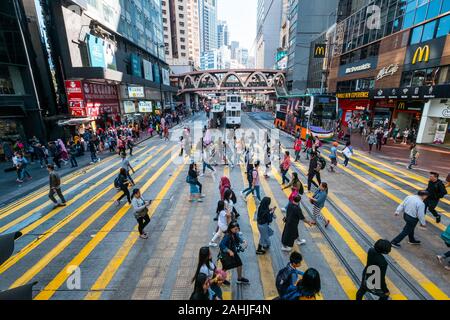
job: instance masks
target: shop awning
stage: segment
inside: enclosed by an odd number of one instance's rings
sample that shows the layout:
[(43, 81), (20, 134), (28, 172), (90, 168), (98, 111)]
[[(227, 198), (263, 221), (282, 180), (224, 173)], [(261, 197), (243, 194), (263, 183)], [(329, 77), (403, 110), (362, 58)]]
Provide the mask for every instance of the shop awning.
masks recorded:
[(61, 126), (74, 126), (83, 124), (88, 123), (95, 120), (95, 119), (90, 117), (88, 118), (73, 118), (71, 119), (58, 121), (58, 125)]
[(18, 117), (22, 118), (26, 116), (26, 113), (22, 106), (0, 106), (0, 118), (16, 118)]

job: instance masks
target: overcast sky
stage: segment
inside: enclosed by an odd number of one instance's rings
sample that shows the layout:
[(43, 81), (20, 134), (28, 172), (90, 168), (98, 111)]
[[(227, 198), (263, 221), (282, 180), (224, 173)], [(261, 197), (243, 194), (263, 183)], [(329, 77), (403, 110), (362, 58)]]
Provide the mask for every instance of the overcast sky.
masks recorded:
[[(217, 0), (218, 4), (218, 19), (227, 21), (230, 34), (230, 41), (240, 41), (240, 46), (254, 51), (253, 45), (256, 35), (256, 24), (257, 4), (257, 0)], [(251, 50), (250, 54), (252, 54)]]

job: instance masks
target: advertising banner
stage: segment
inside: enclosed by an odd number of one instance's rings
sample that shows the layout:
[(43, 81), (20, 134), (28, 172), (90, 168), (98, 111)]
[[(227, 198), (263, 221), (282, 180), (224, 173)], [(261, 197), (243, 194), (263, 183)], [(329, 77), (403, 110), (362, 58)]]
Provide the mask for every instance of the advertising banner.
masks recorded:
[(143, 62), (144, 75), (144, 79), (148, 80), (153, 81), (153, 74), (152, 63), (144, 59)]
[(128, 90), (129, 98), (144, 98), (145, 96), (144, 87), (130, 87), (129, 85)]
[(92, 67), (98, 67), (105, 68), (106, 64), (105, 63), (105, 55), (104, 40), (89, 34), (86, 35), (87, 39), (87, 42), (89, 55), (90, 65)]
[(119, 114), (119, 107), (118, 90), (116, 85), (86, 81), (83, 81), (83, 90), (86, 108), (88, 115), (93, 116), (97, 116), (104, 113), (111, 114)]
[(123, 103), (124, 109), (124, 113), (128, 114), (130, 113), (134, 113), (136, 112), (135, 103), (132, 101), (124, 101)]
[(66, 92), (68, 101), (70, 114), (73, 116), (82, 117), (86, 115), (84, 103), (84, 97), (82, 89), (82, 85), (81, 81), (75, 81), (69, 80), (65, 82)]
[(168, 70), (164, 68), (162, 70), (162, 76), (163, 84), (166, 85), (170, 85), (170, 83), (169, 70)]
[(142, 77), (141, 60), (139, 56), (133, 53), (130, 55), (132, 74), (133, 76)]
[(153, 68), (154, 82), (159, 83), (161, 82), (160, 76), (159, 67), (157, 64), (153, 64)]
[(151, 113), (153, 111), (152, 102), (150, 101), (141, 101), (138, 103), (139, 111), (139, 112), (144, 113)]

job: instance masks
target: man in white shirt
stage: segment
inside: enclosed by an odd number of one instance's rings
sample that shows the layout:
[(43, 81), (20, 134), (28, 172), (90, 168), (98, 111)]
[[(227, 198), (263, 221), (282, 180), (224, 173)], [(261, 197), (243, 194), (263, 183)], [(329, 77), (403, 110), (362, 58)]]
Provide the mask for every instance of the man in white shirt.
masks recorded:
[(417, 195), (411, 195), (405, 198), (405, 199), (398, 207), (395, 213), (396, 216), (399, 216), (402, 212), (406, 223), (405, 227), (399, 235), (391, 241), (392, 247), (401, 248), (400, 243), (407, 235), (409, 238), (409, 244), (416, 245), (420, 245), (421, 241), (416, 240), (414, 236), (414, 232), (416, 227), (419, 222), (422, 228), (426, 228), (425, 211), (425, 206), (424, 202), (428, 195), (428, 191), (419, 191)]

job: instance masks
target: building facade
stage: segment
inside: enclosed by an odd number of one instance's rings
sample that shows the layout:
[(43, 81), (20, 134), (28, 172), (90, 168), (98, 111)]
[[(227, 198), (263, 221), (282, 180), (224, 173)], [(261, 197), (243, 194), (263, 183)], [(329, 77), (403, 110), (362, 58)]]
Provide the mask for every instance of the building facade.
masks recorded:
[(379, 3), (381, 21), (374, 20), (371, 4), (364, 6), (347, 17), (343, 17), (336, 27), (335, 46), (329, 72), (328, 85), (329, 91), (337, 94), (341, 111), (341, 121), (345, 127), (351, 117), (359, 117), (363, 112), (371, 114), (372, 126), (389, 124), (399, 130), (414, 129), (419, 143), (450, 144), (449, 126), (450, 118), (449, 104), (450, 94), (450, 0), (431, 0), (407, 1), (393, 0)]
[[(44, 52), (34, 51), (33, 42), (37, 38), (33, 38), (28, 27), (37, 21), (29, 19), (28, 21), (25, 8), (21, 2), (16, 0), (6, 0), (0, 2), (0, 141), (13, 141), (17, 139), (25, 140), (35, 136), (46, 142), (47, 134), (44, 116), (54, 113), (55, 106), (51, 103), (46, 103), (48, 99), (53, 100), (50, 89), (49, 96), (41, 93), (48, 88), (49, 83), (39, 76), (40, 67), (46, 68), (45, 60), (41, 60)], [(38, 67), (39, 62), (44, 63)]]
[(163, 39), (163, 27), (160, 1), (155, 0), (149, 1), (131, 0), (47, 1), (47, 32), (50, 38), (58, 40), (54, 44), (58, 53), (59, 68), (64, 76), (64, 83), (69, 116), (75, 119), (85, 119), (91, 126), (107, 126), (127, 117), (133, 117), (137, 114), (159, 112), (172, 107), (173, 95), (177, 89), (170, 86), (169, 67), (165, 60), (165, 48)]
[(200, 42), (199, 37), (198, 4), (197, 0), (161, 0), (163, 23), (163, 27), (166, 61), (170, 66), (191, 65), (195, 67), (199, 67), (199, 46)]
[(217, 4), (216, 0), (198, 0), (199, 10), (200, 50), (201, 55), (205, 52), (212, 50), (217, 49)]
[(256, 49), (255, 57), (256, 61), (256, 67), (260, 69), (271, 69), (275, 65), (278, 48), (282, 18), (283, 6), (283, 1), (262, 0), (258, 0), (257, 5), (257, 22)]
[(338, 4), (337, 0), (323, 0), (311, 1), (291, 0), (289, 6), (289, 45), (287, 67), (287, 88), (290, 93), (305, 93), (308, 86), (308, 74), (309, 62), (311, 51), (311, 43), (321, 34), (332, 26), (336, 19), (336, 9)]

